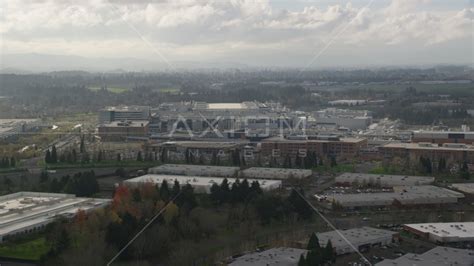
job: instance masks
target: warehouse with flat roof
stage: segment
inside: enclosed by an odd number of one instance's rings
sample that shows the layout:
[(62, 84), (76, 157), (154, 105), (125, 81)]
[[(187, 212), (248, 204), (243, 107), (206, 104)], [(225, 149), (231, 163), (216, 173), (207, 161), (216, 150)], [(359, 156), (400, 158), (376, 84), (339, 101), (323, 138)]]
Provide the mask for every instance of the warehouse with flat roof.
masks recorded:
[(474, 183), (454, 183), (450, 185), (450, 188), (455, 189), (464, 193), (469, 194), (474, 194)]
[(474, 144), (474, 132), (454, 131), (414, 131), (413, 133), (412, 142), (425, 142), (441, 144), (448, 143), (457, 143)]
[(110, 199), (84, 198), (69, 194), (48, 193), (34, 192), (18, 192), (16, 193), (0, 196), (0, 243), (9, 238), (38, 231), (44, 229), (46, 225), (52, 222), (59, 217), (72, 217), (80, 210), (88, 211), (105, 206), (110, 203)]
[(360, 173), (344, 173), (336, 177), (335, 182), (340, 184), (351, 185), (355, 183), (361, 185), (365, 184), (370, 185), (374, 185), (382, 187), (405, 186), (426, 185), (432, 184), (435, 179), (434, 177), (424, 176), (391, 175), (368, 174)]
[(440, 266), (449, 265), (466, 266), (470, 266), (474, 265), (474, 251), (470, 250), (460, 249), (445, 247), (438, 246), (420, 255), (416, 254), (409, 253), (395, 259), (386, 259), (376, 264), (376, 266), (404, 266), (408, 265), (425, 266)]
[(431, 223), (409, 224), (404, 224), (404, 230), (408, 231), (436, 243), (443, 243), (466, 242), (474, 242), (474, 222), (453, 222), (451, 223)]
[(262, 179), (284, 179), (295, 178), (300, 179), (308, 177), (312, 175), (312, 171), (305, 169), (299, 169), (277, 168), (252, 167), (241, 171), (241, 177), (249, 178)]
[[(398, 234), (399, 233), (387, 230), (378, 229), (370, 227), (363, 227), (359, 228), (355, 228), (346, 230), (332, 231), (321, 233), (316, 234), (319, 240), (320, 246), (326, 246), (329, 239), (333, 247), (338, 255), (356, 252), (353, 247), (357, 248), (357, 250), (362, 252), (367, 250), (374, 246), (381, 246), (386, 245), (391, 243)], [(350, 242), (353, 246), (351, 248)]]
[(338, 194), (328, 194), (326, 200), (330, 202), (335, 202), (346, 208), (369, 207), (375, 207), (388, 206), (393, 204), (396, 202), (402, 205), (420, 205), (441, 204), (456, 203), (459, 199), (465, 196), (461, 193), (444, 188), (429, 185), (425, 185), (421, 186), (396, 186), (393, 188), (393, 192), (358, 193), (350, 193), (346, 194), (342, 193)]
[[(194, 176), (172, 175), (147, 174), (145, 175), (123, 181), (125, 185), (134, 187), (139, 186), (146, 183), (151, 183), (161, 185), (165, 179), (170, 186), (176, 181), (178, 181), (182, 187), (183, 185), (190, 184), (194, 188), (195, 193), (210, 193), (210, 190), (213, 184), (220, 185), (225, 178), (219, 177), (206, 177)], [(247, 179), (250, 185), (254, 180), (258, 182), (262, 190), (271, 190), (276, 189), (281, 187), (281, 180), (265, 180)], [(236, 178), (227, 178), (230, 187), (236, 182)], [(244, 181), (241, 178), (240, 181)]]
[(258, 266), (262, 265), (295, 266), (298, 264), (299, 259), (302, 254), (307, 255), (305, 254), (309, 251), (302, 249), (291, 248), (283, 247), (269, 249), (261, 252), (255, 252), (247, 254), (237, 258), (232, 262), (227, 265), (234, 266)]
[(240, 168), (238, 167), (217, 166), (201, 165), (177, 164), (165, 164), (153, 168), (149, 168), (148, 173), (151, 174), (171, 174), (175, 175), (198, 176), (204, 176), (227, 177), (236, 177)]

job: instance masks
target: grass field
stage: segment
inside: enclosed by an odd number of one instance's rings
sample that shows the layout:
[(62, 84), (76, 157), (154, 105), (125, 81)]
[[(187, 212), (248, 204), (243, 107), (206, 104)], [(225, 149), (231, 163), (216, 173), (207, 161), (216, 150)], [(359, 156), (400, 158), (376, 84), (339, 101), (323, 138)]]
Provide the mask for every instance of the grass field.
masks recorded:
[[(129, 91), (129, 89), (128, 88), (118, 87), (107, 87), (107, 89), (109, 92), (116, 93), (123, 93), (127, 91)], [(93, 87), (88, 87), (89, 91), (90, 90), (96, 91), (101, 89), (101, 87), (95, 86), (91, 86)]]
[(41, 256), (45, 254), (49, 251), (51, 247), (50, 245), (43, 236), (40, 236), (35, 238), (30, 238), (16, 241), (0, 245), (0, 257), (4, 257), (20, 259), (33, 260), (40, 260)]
[(178, 88), (160, 88), (158, 91), (161, 93), (176, 94), (180, 93), (180, 89)]
[(335, 173), (350, 172), (354, 172), (355, 166), (354, 164), (339, 164), (335, 166), (332, 167), (326, 164), (326, 165), (319, 166), (312, 169), (314, 171), (320, 173)]

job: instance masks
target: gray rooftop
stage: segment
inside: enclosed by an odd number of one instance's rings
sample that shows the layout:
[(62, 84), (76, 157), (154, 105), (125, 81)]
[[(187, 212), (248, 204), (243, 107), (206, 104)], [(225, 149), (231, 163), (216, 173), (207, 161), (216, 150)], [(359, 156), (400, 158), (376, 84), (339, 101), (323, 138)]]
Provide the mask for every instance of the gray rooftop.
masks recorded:
[(447, 265), (468, 266), (472, 266), (474, 263), (474, 251), (470, 250), (459, 249), (446, 247), (441, 247), (439, 246), (419, 255), (410, 253), (409, 253), (396, 259), (387, 259), (383, 261), (376, 264), (376, 266), (443, 266)]
[(454, 183), (450, 185), (450, 188), (452, 188), (460, 191), (464, 193), (473, 194), (474, 194), (474, 183)]
[(384, 187), (400, 186), (407, 185), (413, 186), (414, 185), (427, 185), (433, 183), (435, 179), (434, 177), (424, 176), (418, 176), (396, 175), (382, 175), (376, 174), (354, 173), (343, 173), (335, 179), (336, 183), (346, 183), (350, 184), (356, 182), (359, 184), (367, 184), (371, 183), (375, 184), (379, 184)]
[(148, 171), (148, 173), (153, 174), (164, 174), (187, 175), (207, 176), (224, 177), (235, 177), (240, 168), (238, 167), (217, 166), (199, 165), (177, 164), (166, 164), (151, 168)]
[(430, 204), (451, 203), (455, 203), (460, 198), (465, 196), (461, 193), (443, 188), (430, 185), (424, 185), (422, 186), (395, 186), (393, 192), (360, 193), (336, 194), (327, 195), (327, 199), (330, 203), (334, 200), (345, 207), (379, 206), (384, 206), (391, 205), (396, 200), (403, 204), (409, 205), (412, 204)]
[(312, 171), (305, 169), (297, 169), (275, 168), (252, 167), (241, 171), (242, 177), (249, 178), (262, 178), (283, 179), (287, 179), (291, 177), (296, 178), (304, 178), (308, 177), (312, 175)]
[(244, 255), (236, 259), (228, 265), (235, 266), (258, 266), (262, 265), (283, 266), (297, 266), (301, 254), (306, 254), (307, 250), (302, 249), (279, 247), (281, 248), (274, 248), (260, 252), (257, 252)]
[[(340, 230), (339, 233), (336, 231), (332, 231), (321, 233), (316, 234), (319, 240), (320, 246), (325, 246), (329, 239), (330, 240), (334, 248), (339, 249), (349, 246), (348, 242), (350, 242), (353, 246), (358, 247), (358, 246), (370, 243), (376, 243), (383, 239), (392, 238), (397, 232), (369, 227), (363, 227), (359, 228), (355, 228), (346, 230)], [(339, 235), (342, 234), (347, 240), (347, 241)]]
[(36, 224), (46, 223), (53, 220), (58, 215), (74, 215), (80, 208), (85, 211), (108, 204), (111, 200), (107, 199), (83, 198), (68, 194), (31, 192), (19, 192), (0, 197), (0, 236), (7, 235), (22, 230), (23, 228), (32, 226)]

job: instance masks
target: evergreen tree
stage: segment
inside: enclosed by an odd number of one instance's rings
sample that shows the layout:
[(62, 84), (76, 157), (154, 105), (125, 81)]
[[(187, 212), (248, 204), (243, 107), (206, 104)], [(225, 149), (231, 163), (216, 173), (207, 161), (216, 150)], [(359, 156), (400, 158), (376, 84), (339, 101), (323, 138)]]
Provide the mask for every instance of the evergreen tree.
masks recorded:
[(185, 153), (185, 160), (186, 164), (189, 164), (190, 163), (189, 148), (186, 148)]
[(317, 250), (321, 248), (319, 242), (319, 240), (316, 234), (314, 233), (313, 233), (310, 238), (307, 246), (307, 250)]
[(142, 200), (141, 193), (140, 195), (140, 190), (137, 188), (136, 188), (132, 190), (132, 195), (133, 201), (137, 202), (141, 202)]
[(99, 150), (97, 158), (97, 161), (100, 162), (102, 161), (102, 152), (103, 151)]
[(219, 204), (223, 202), (222, 195), (222, 191), (220, 186), (215, 183), (211, 186), (210, 191), (210, 198), (213, 202), (215, 204)]
[(468, 165), (466, 161), (465, 160), (460, 168), (460, 178), (466, 179), (466, 180), (470, 179), (470, 175)]
[(164, 179), (160, 187), (160, 195), (161, 199), (165, 201), (167, 203), (170, 198), (170, 193), (167, 181), (165, 180)]
[(182, 189), (182, 191), (181, 196), (177, 198), (177, 202), (180, 207), (182, 207), (188, 212), (195, 208), (198, 204), (194, 194), (194, 189), (190, 184), (186, 184)]
[(255, 197), (259, 195), (263, 194), (263, 190), (262, 190), (258, 181), (253, 181), (250, 188), (251, 193), (252, 197)]
[(40, 183), (46, 183), (48, 181), (49, 177), (48, 173), (46, 171), (42, 171), (40, 175)]
[(161, 154), (160, 158), (161, 162), (166, 162), (167, 159), (166, 156), (167, 153), (166, 148), (162, 148), (161, 153)]
[(445, 171), (446, 167), (446, 160), (444, 158), (440, 158), (438, 164), (438, 171), (439, 173), (443, 173)]
[(293, 189), (288, 198), (288, 201), (292, 207), (294, 211), (298, 214), (300, 218), (305, 219), (309, 219), (311, 218), (313, 213), (309, 206), (307, 204), (305, 200), (301, 198), (297, 192)]
[(137, 161), (141, 161), (139, 162), (143, 161), (142, 155), (140, 150), (137, 155)]
[(333, 248), (331, 240), (329, 239), (324, 249), (323, 258), (324, 262), (334, 262), (335, 260), (334, 248)]
[(61, 231), (60, 235), (56, 243), (55, 249), (57, 253), (55, 254), (58, 254), (62, 251), (68, 248), (70, 245), (71, 240), (68, 233), (64, 227)]
[(218, 152), (214, 151), (212, 153), (211, 165), (217, 165), (217, 153)]
[(9, 163), (5, 157), (3, 157), (0, 162), (0, 168), (7, 168), (9, 165)]
[(45, 163), (51, 163), (51, 153), (49, 149), (46, 151), (45, 158)]
[(85, 151), (85, 144), (84, 135), (81, 135), (80, 146), (80, 153), (84, 153)]
[(432, 172), (432, 164), (431, 159), (427, 158), (426, 161), (426, 169), (427, 173), (431, 174)]
[(306, 260), (306, 264), (309, 266), (317, 266), (324, 265), (324, 261), (323, 254), (321, 249), (317, 249), (319, 250), (311, 250), (307, 253)]
[(174, 182), (174, 184), (172, 190), (172, 195), (173, 197), (179, 194), (181, 189), (180, 184), (176, 179)]
[(77, 161), (77, 153), (75, 149), (73, 149), (72, 152), (72, 159), (73, 163), (76, 163)]
[(61, 183), (55, 178), (50, 182), (49, 187), (49, 191), (53, 193), (60, 193), (62, 188)]
[(233, 184), (232, 183), (231, 192), (229, 198), (230, 201), (234, 203), (238, 202), (241, 198), (240, 191), (240, 180), (237, 178)]
[(239, 196), (240, 200), (244, 201), (248, 199), (250, 192), (250, 186), (247, 179), (245, 179), (240, 183), (239, 190)]
[(51, 155), (51, 163), (57, 163), (58, 161), (57, 151), (55, 145), (53, 145)]
[(226, 179), (225, 177), (220, 186), (220, 193), (221, 191), (220, 200), (222, 202), (228, 202), (230, 199), (231, 190), (229, 186), (229, 184), (227, 178)]
[(298, 266), (307, 266), (306, 260), (305, 259), (304, 254), (301, 254), (298, 262)]

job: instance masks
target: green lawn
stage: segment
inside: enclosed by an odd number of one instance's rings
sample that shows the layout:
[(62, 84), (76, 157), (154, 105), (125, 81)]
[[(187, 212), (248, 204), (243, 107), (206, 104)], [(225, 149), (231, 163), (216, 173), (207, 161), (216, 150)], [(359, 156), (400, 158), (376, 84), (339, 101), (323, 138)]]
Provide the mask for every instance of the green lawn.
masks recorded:
[(180, 89), (178, 88), (161, 88), (158, 91), (161, 93), (178, 94), (180, 91)]
[(11, 242), (0, 245), (0, 257), (5, 257), (21, 259), (32, 260), (40, 260), (41, 256), (47, 253), (50, 249), (50, 245), (42, 235), (40, 237), (24, 239)]
[(329, 173), (337, 173), (350, 172), (354, 172), (355, 165), (353, 164), (337, 164), (337, 165), (332, 167), (328, 165), (324, 165), (313, 168), (312, 170), (317, 172), (320, 173), (328, 172)]

